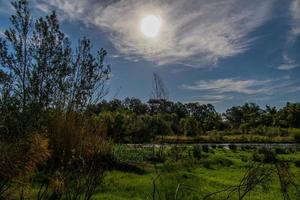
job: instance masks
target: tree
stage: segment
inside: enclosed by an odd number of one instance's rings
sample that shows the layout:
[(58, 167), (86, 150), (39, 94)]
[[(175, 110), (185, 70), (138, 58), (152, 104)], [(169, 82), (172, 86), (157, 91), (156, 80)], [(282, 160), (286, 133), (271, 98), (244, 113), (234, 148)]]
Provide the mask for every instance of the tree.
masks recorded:
[(149, 99), (149, 101), (147, 102), (149, 106), (150, 112), (151, 114), (166, 113), (172, 113), (173, 102), (169, 101), (165, 99)]
[(229, 123), (232, 129), (233, 128), (239, 128), (242, 122), (243, 118), (243, 114), (241, 109), (238, 105), (238, 107), (235, 106), (231, 108), (226, 110), (225, 114), (223, 115), (227, 118), (226, 119)]
[(140, 100), (136, 98), (128, 98), (128, 97), (123, 101), (124, 107), (138, 115), (140, 115), (148, 113), (148, 109), (149, 110), (147, 105), (145, 104)]
[(221, 118), (220, 116), (215, 110), (213, 106), (214, 105), (209, 104), (205, 105), (206, 104), (201, 105), (198, 103), (189, 103), (185, 105), (188, 111), (190, 116), (194, 117), (198, 122), (200, 127), (201, 127), (203, 133), (205, 133), (209, 130), (211, 130), (218, 127), (219, 126), (221, 122)]
[(266, 108), (264, 112), (262, 117), (262, 121), (263, 125), (268, 126), (277, 126), (278, 122), (276, 121), (278, 121), (277, 112), (278, 112), (276, 107), (273, 107), (266, 105)]
[(194, 117), (189, 117), (181, 119), (180, 124), (181, 129), (184, 134), (188, 136), (197, 136), (199, 133), (199, 125), (197, 121)]
[[(51, 109), (74, 110), (80, 111), (86, 108), (87, 104), (98, 102), (107, 92), (105, 85), (110, 76), (110, 66), (105, 64), (104, 60), (107, 53), (104, 49), (100, 49), (96, 55), (91, 54), (92, 46), (90, 40), (86, 38), (81, 38), (75, 51), (71, 48), (70, 41), (60, 29), (59, 23), (55, 11), (44, 18), (33, 21), (29, 10), (28, 1), (24, 0), (20, 0), (12, 3), (17, 13), (10, 17), (11, 27), (5, 31), (5, 38), (0, 38), (0, 81), (2, 86), (5, 81), (6, 87), (0, 86), (1, 101), (7, 104), (1, 104), (1, 113), (8, 111), (17, 119), (18, 123), (14, 125), (16, 132), (29, 132), (41, 127), (44, 122), (44, 115), (45, 111)], [(4, 109), (10, 105), (10, 110)], [(5, 124), (8, 119), (3, 119)], [(5, 115), (10, 116), (7, 112)]]
[(290, 103), (288, 102), (285, 107), (284, 107), (278, 111), (279, 125), (282, 127), (290, 127), (299, 128), (300, 126), (300, 103)]

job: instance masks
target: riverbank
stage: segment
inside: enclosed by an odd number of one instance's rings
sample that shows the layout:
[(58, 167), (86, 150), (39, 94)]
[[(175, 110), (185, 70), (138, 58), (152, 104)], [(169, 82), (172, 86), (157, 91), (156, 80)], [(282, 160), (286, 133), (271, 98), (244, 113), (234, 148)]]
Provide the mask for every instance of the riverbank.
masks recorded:
[(273, 136), (273, 137), (258, 135), (245, 135), (247, 134), (239, 135), (227, 135), (213, 134), (211, 135), (196, 136), (194, 137), (184, 136), (180, 135), (180, 136), (175, 135), (161, 136), (156, 137), (156, 143), (168, 143), (172, 144), (179, 143), (189, 144), (202, 143), (297, 143), (294, 137), (292, 136)]

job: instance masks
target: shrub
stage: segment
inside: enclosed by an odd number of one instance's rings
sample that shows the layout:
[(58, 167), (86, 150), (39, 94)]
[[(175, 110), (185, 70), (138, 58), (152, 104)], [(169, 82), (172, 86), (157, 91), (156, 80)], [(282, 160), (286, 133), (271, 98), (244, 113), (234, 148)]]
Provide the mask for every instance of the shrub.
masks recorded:
[(277, 154), (288, 154), (289, 152), (289, 150), (287, 149), (279, 148), (275, 148), (276, 155)]
[(169, 156), (167, 157), (169, 157), (173, 160), (177, 161), (182, 158), (183, 158), (184, 154), (185, 148), (180, 147), (175, 145), (176, 146), (173, 146), (171, 147), (169, 153), (168, 151)]
[(181, 119), (180, 123), (181, 129), (182, 131), (183, 129), (184, 134), (188, 136), (194, 136), (198, 135), (199, 131), (199, 127), (198, 129), (199, 124), (197, 120), (195, 118), (191, 117), (186, 117), (188, 118)]
[(294, 140), (299, 143), (300, 143), (300, 132), (296, 132), (298, 133), (294, 133)]
[(294, 162), (296, 167), (300, 168), (300, 160), (298, 160)]
[[(37, 169), (41, 166), (46, 163), (50, 155), (50, 152), (48, 146), (48, 139), (42, 135), (36, 134), (32, 134), (22, 138), (15, 139), (15, 141), (7, 143), (3, 141), (0, 141), (0, 161), (0, 185), (1, 183), (0, 191), (0, 200), (5, 190), (6, 187), (8, 192), (12, 182), (17, 183), (17, 187), (23, 188), (25, 185), (29, 184), (31, 179), (34, 175)], [(20, 199), (24, 198), (23, 197), (23, 193), (20, 193)], [(7, 198), (10, 199), (9, 195)], [(3, 188), (4, 191), (1, 191)]]
[(233, 165), (233, 161), (229, 159), (225, 158), (218, 158), (216, 161), (216, 163), (226, 167), (228, 167), (232, 165)]
[(234, 144), (229, 144), (229, 149), (233, 151), (236, 151), (237, 150), (237, 146)]
[(49, 142), (52, 153), (46, 172), (48, 177), (45, 180), (43, 190), (46, 190), (50, 184), (52, 187), (51, 195), (56, 195), (56, 198), (83, 199), (90, 199), (96, 188), (100, 184), (103, 179), (104, 172), (109, 168), (111, 163), (113, 163), (112, 151), (112, 147), (110, 143), (105, 140), (105, 132), (101, 124), (96, 117), (87, 117), (83, 115), (75, 113), (70, 113), (66, 114), (62, 113), (55, 113), (50, 121), (48, 128), (48, 132)]
[(198, 160), (200, 160), (202, 156), (201, 149), (202, 148), (198, 145), (194, 145), (193, 148), (193, 157), (197, 159)]
[(208, 153), (209, 153), (209, 146), (207, 145), (202, 145), (202, 148), (203, 152)]
[(233, 161), (229, 159), (225, 158), (215, 157), (216, 158), (206, 159), (202, 160), (201, 163), (205, 168), (211, 169), (213, 165), (219, 165), (225, 167), (229, 167), (233, 165)]
[(248, 162), (248, 157), (246, 156), (241, 156), (240, 159), (241, 157), (241, 161), (246, 162)]
[(261, 148), (253, 154), (253, 161), (267, 163), (274, 163), (278, 160), (277, 159), (276, 153), (269, 149), (265, 148)]

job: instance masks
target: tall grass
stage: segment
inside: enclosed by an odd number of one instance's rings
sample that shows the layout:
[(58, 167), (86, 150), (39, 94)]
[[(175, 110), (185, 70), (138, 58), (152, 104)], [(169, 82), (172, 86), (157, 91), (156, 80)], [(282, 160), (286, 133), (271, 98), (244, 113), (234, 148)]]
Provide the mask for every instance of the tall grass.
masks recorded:
[(82, 114), (57, 112), (50, 115), (48, 124), (41, 133), (35, 133), (12, 142), (0, 141), (0, 198), (9, 199), (22, 199), (26, 198), (33, 199), (83, 199), (87, 200), (91, 198), (97, 186), (102, 182), (105, 171), (110, 168), (112, 158), (112, 146), (106, 139), (106, 133), (101, 124), (96, 117), (87, 117)]

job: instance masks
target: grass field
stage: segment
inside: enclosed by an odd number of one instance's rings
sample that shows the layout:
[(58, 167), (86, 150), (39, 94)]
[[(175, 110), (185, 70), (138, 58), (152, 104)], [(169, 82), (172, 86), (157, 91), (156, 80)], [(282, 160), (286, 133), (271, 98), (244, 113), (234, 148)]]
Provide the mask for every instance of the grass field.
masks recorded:
[[(191, 147), (187, 146), (180, 150), (179, 160), (175, 161), (172, 149), (165, 149), (165, 161), (162, 163), (154, 164), (149, 161), (152, 153), (152, 148), (137, 149), (132, 147), (123, 147), (116, 150), (120, 160), (125, 163), (131, 163), (131, 169), (127, 170), (114, 170), (107, 173), (102, 186), (98, 188), (97, 192), (93, 199), (109, 199), (113, 200), (142, 199), (203, 199), (205, 195), (228, 187), (237, 185), (243, 177), (256, 150), (251, 149), (233, 150), (214, 148), (209, 149), (208, 153), (202, 152), (199, 160), (191, 158)], [(279, 199), (283, 199), (280, 190), (280, 184), (277, 176), (274, 174), (271, 179), (268, 187), (259, 186), (252, 192), (248, 194), (245, 199), (257, 200), (264, 199), (270, 199), (274, 200)], [(300, 160), (300, 152), (292, 151), (288, 153), (277, 155), (282, 159), (289, 163), (290, 169), (295, 177), (300, 177), (300, 168), (296, 166), (295, 162)], [(228, 193), (224, 192), (212, 197), (208, 199), (224, 199)], [(291, 199), (300, 199), (296, 195), (296, 190), (290, 190)], [(237, 200), (237, 196), (229, 198)], [(299, 184), (299, 179), (295, 181)]]

